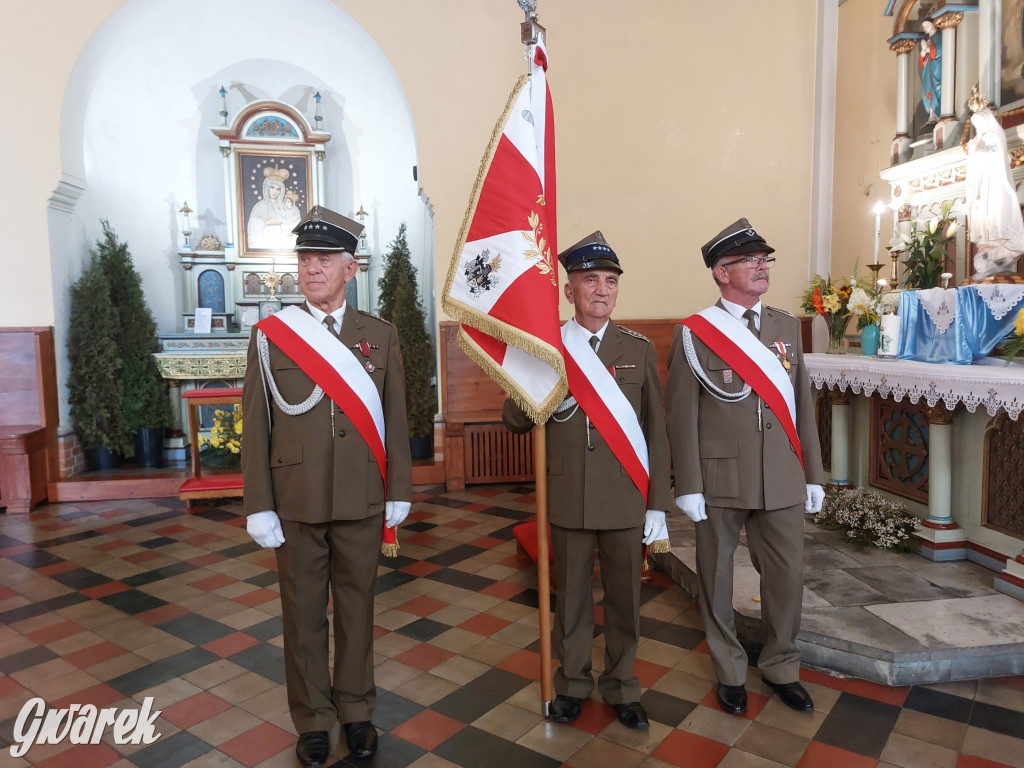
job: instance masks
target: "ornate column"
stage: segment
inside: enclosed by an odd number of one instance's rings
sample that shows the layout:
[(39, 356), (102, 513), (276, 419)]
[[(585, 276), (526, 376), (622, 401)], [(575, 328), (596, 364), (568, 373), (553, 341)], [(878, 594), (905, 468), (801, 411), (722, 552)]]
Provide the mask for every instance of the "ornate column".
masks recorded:
[(952, 518), (952, 484), (953, 470), (952, 447), (952, 425), (955, 411), (948, 410), (940, 400), (935, 406), (929, 406), (925, 411), (929, 426), (928, 447), (928, 517), (921, 522), (921, 529), (913, 535), (919, 539), (919, 554), (936, 561), (966, 560), (966, 532)]
[(828, 395), (831, 406), (832, 429), (831, 434), (832, 445), (830, 486), (841, 488), (852, 488), (850, 477), (851, 412), (852, 390), (842, 391), (836, 387), (828, 390)]
[(943, 14), (935, 20), (936, 27), (941, 31), (942, 41), (942, 64), (941, 75), (940, 118), (933, 132), (933, 141), (936, 149), (947, 149), (959, 144), (960, 134), (956, 115), (955, 63), (956, 59), (956, 28), (963, 19), (963, 13), (951, 11)]
[(909, 90), (910, 71), (909, 67), (910, 53), (916, 46), (915, 40), (903, 38), (890, 43), (890, 50), (897, 54), (897, 76), (896, 133), (891, 143), (890, 164), (895, 165), (905, 162), (910, 159), (912, 153), (910, 146), (911, 142), (909, 120), (910, 111), (908, 98)]

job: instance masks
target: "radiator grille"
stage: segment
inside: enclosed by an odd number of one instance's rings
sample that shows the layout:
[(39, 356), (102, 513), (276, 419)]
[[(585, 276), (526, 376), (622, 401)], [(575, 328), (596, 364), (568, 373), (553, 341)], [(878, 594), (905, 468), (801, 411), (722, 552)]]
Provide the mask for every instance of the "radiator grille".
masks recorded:
[(507, 430), (503, 424), (467, 424), (465, 428), (465, 483), (517, 482), (532, 480), (534, 476), (533, 468), (532, 433), (515, 434)]

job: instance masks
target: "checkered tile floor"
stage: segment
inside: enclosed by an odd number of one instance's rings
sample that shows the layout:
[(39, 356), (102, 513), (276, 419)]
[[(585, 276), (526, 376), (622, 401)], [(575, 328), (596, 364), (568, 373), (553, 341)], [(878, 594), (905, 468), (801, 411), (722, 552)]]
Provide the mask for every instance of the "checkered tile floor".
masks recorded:
[[(375, 723), (381, 733), (379, 753), (370, 761), (346, 760), (346, 749), (332, 732), (335, 766), (536, 768), (803, 766), (905, 766), (1024, 766), (1024, 676), (895, 689), (806, 670), (801, 675), (817, 706), (810, 715), (790, 711), (765, 687), (754, 669), (748, 677), (749, 711), (740, 718), (719, 711), (699, 613), (690, 598), (660, 573), (643, 589), (640, 645), (636, 669), (652, 724), (649, 732), (632, 732), (618, 724), (611, 709), (596, 698), (585, 703), (581, 718), (571, 726), (546, 723), (539, 715), (537, 595), (533, 565), (517, 559), (512, 527), (532, 514), (532, 486), (485, 486), (446, 495), (441, 487), (419, 489), (397, 560), (382, 559), (377, 589), (376, 680), (379, 692)], [(0, 515), (0, 766), (131, 768), (295, 766), (295, 735), (287, 710), (283, 680), (281, 624), (274, 556), (249, 542), (237, 504), (188, 510), (177, 500), (48, 505), (30, 516)], [(110, 728), (99, 745), (42, 744), (18, 760), (9, 754), (15, 720), (25, 701), (40, 696), (53, 708), (90, 703), (100, 707), (137, 708), (146, 696), (154, 697), (161, 737), (154, 745), (114, 745)], [(602, 668), (602, 636), (595, 638), (595, 670)]]

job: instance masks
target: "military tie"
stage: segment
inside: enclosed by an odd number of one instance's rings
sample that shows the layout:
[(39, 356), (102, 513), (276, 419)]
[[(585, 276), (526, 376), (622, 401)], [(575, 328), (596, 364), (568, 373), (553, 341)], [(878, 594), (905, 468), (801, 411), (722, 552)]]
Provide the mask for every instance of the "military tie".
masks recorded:
[(598, 345), (600, 341), (599, 336), (594, 335), (589, 339), (589, 343), (592, 349), (596, 352)]
[(751, 333), (753, 333), (756, 338), (759, 338), (759, 330), (757, 326), (757, 314), (753, 309), (748, 309), (743, 313), (743, 317), (746, 318), (747, 326)]
[(332, 315), (329, 314), (324, 317), (323, 323), (329, 332), (330, 331), (333, 336), (339, 337), (339, 333), (336, 329), (337, 323), (335, 319)]

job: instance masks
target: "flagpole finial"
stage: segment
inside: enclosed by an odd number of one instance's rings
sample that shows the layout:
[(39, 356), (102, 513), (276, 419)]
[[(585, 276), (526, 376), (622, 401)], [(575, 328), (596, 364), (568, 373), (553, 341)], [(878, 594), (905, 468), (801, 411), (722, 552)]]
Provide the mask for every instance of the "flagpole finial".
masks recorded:
[(517, 0), (518, 4), (525, 14), (525, 19), (521, 24), (521, 42), (528, 47), (536, 44), (540, 35), (546, 30), (538, 23), (538, 16), (536, 12), (537, 0)]

